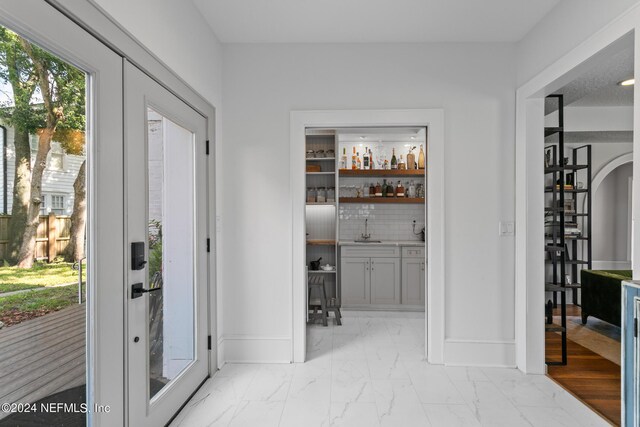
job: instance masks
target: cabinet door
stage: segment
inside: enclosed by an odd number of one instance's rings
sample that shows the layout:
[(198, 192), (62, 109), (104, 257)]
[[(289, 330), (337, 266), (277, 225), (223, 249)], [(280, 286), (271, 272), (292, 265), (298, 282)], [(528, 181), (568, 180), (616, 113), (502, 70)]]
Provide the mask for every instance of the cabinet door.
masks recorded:
[(413, 305), (424, 305), (425, 301), (425, 276), (426, 272), (424, 259), (403, 259), (402, 264), (402, 304)]
[(370, 258), (343, 258), (341, 260), (341, 277), (342, 299), (342, 304), (370, 304)]
[(371, 304), (400, 304), (400, 262), (399, 258), (371, 258)]

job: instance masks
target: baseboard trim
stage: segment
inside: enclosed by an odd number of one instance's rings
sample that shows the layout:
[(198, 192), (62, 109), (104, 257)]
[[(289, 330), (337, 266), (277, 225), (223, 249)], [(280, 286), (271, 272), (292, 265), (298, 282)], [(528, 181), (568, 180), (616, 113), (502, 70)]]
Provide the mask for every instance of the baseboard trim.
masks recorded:
[(505, 367), (516, 368), (515, 353), (515, 340), (469, 340), (447, 339), (445, 340), (444, 361), (446, 366), (468, 366), (491, 367)]
[(223, 348), (223, 360), (227, 363), (291, 363), (291, 337), (283, 336), (232, 335), (225, 335), (221, 337), (222, 343), (220, 348)]

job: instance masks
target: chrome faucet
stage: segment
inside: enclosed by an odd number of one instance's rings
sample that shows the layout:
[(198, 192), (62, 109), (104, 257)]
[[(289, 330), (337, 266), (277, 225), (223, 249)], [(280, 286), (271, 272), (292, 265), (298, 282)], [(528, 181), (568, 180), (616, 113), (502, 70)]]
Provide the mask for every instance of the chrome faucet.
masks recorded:
[(365, 219), (365, 229), (364, 234), (361, 234), (361, 239), (364, 240), (368, 240), (371, 238), (371, 234), (368, 233), (368, 219)]

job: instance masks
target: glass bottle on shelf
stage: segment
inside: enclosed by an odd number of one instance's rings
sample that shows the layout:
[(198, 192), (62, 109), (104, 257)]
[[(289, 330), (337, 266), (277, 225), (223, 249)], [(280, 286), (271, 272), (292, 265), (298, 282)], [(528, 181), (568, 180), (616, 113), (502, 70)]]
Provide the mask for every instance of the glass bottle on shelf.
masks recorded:
[(400, 197), (404, 198), (405, 196), (405, 189), (400, 180), (398, 183), (396, 189), (396, 197)]
[(398, 163), (398, 169), (401, 170), (406, 170), (406, 164), (403, 159), (403, 155), (400, 155), (400, 159)]
[(353, 170), (357, 169), (357, 163), (356, 158), (357, 160), (356, 153), (356, 149), (354, 145), (353, 149), (352, 160), (351, 169)]
[(416, 196), (416, 188), (413, 180), (411, 180), (408, 187), (407, 192), (409, 198), (415, 198)]
[(327, 191), (327, 194), (326, 199), (327, 203), (334, 203), (335, 201), (335, 189), (334, 187), (330, 187)]
[(383, 195), (382, 191), (382, 187), (379, 182), (377, 182), (375, 188), (375, 193), (374, 191), (375, 197), (382, 197)]
[(398, 169), (397, 159), (395, 153), (395, 148), (392, 148), (392, 156), (390, 164), (391, 166), (389, 167), (393, 170)]
[(325, 203), (326, 201), (326, 188), (318, 188), (316, 198), (316, 202), (319, 203)]
[(359, 153), (358, 151), (356, 154), (356, 169), (358, 170), (362, 169), (362, 165)]
[(374, 165), (374, 161), (371, 149), (369, 149), (369, 169), (372, 170), (375, 168)]
[(386, 197), (395, 197), (395, 191), (393, 185), (390, 180), (387, 186), (386, 193)]
[(370, 184), (369, 191), (369, 197), (375, 197), (376, 195), (376, 187), (373, 182)]
[(346, 149), (347, 148), (343, 147), (343, 152), (340, 163), (340, 169), (347, 169), (347, 160)]
[(369, 157), (369, 153), (367, 148), (366, 146), (363, 155), (362, 166), (363, 164), (363, 169), (369, 169), (370, 161)]
[(413, 154), (413, 150), (415, 149), (415, 145), (409, 149), (409, 151), (407, 155), (407, 169), (410, 170), (416, 169), (415, 154)]
[(423, 146), (424, 145), (420, 144), (420, 149), (418, 159), (418, 169), (425, 169), (425, 155), (423, 150)]

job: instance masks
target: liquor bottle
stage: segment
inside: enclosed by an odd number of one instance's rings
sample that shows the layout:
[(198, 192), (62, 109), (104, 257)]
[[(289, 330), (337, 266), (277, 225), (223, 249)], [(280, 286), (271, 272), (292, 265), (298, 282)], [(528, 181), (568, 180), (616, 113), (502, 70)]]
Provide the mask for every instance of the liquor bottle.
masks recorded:
[(356, 149), (357, 148), (353, 147), (352, 161), (352, 165), (351, 166), (352, 170), (358, 169), (357, 168), (357, 163), (356, 158), (357, 160), (356, 153)]
[(375, 197), (376, 195), (376, 187), (373, 182), (370, 184), (369, 193), (369, 197)]
[(343, 153), (340, 164), (340, 169), (347, 169), (347, 161), (346, 148), (343, 147)]
[(398, 168), (397, 161), (395, 154), (395, 150), (393, 147), (392, 151), (391, 166), (390, 168), (393, 170)]
[(395, 191), (391, 181), (390, 181), (387, 187), (386, 193), (386, 197), (395, 197)]
[(413, 150), (415, 149), (415, 146), (409, 149), (409, 153), (407, 155), (407, 169), (411, 170), (416, 169), (415, 154), (413, 154)]
[(400, 181), (399, 180), (396, 189), (396, 197), (400, 197), (404, 198), (405, 196), (405, 189)]
[(369, 153), (367, 147), (365, 147), (365, 150), (363, 154), (363, 169), (369, 169), (370, 165)]
[(400, 159), (398, 163), (398, 169), (401, 170), (406, 170), (406, 164), (403, 159), (403, 155), (400, 155)]
[(361, 168), (362, 170), (362, 165), (359, 153), (358, 151), (356, 154), (356, 169), (360, 170)]
[(375, 188), (375, 193), (374, 191), (375, 197), (382, 197), (382, 188), (379, 182), (377, 182)]
[(425, 169), (425, 155), (424, 153), (422, 144), (421, 143), (418, 159), (418, 169)]
[(369, 168), (370, 170), (374, 169), (374, 161), (371, 149), (369, 149)]
[(409, 184), (407, 192), (409, 198), (415, 198), (416, 196), (416, 188), (413, 180), (411, 180)]

